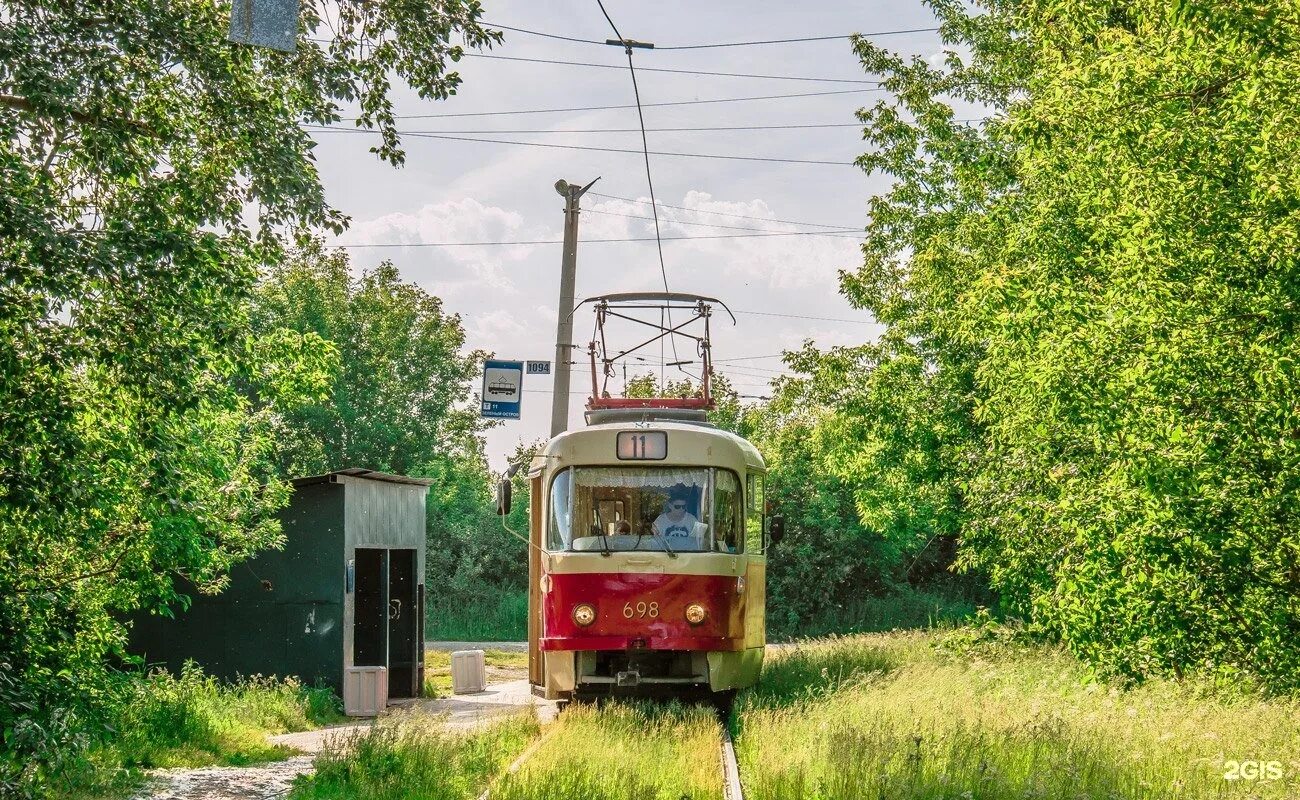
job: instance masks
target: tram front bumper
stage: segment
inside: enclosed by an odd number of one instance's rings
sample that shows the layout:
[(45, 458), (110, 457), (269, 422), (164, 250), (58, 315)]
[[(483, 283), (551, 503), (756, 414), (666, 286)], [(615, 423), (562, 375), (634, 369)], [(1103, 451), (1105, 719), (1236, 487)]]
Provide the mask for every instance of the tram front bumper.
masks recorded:
[(552, 699), (579, 691), (604, 693), (616, 690), (667, 691), (697, 689), (721, 691), (752, 686), (757, 682), (763, 660), (763, 647), (730, 651), (624, 651), (543, 651), (546, 695)]

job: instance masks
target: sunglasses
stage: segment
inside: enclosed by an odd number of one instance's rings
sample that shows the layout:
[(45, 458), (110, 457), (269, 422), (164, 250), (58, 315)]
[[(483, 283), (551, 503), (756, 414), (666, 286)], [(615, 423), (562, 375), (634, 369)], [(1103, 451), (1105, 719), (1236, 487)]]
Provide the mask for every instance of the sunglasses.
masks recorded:
[(687, 505), (683, 502), (675, 502), (671, 503), (669, 507), (675, 509), (684, 509)]

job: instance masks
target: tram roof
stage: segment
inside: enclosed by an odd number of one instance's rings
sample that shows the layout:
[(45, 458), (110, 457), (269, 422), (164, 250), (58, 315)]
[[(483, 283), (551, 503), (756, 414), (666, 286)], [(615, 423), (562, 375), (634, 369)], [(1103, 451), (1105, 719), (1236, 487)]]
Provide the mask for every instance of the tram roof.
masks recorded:
[[(667, 420), (652, 420), (642, 424), (645, 430), (666, 431), (671, 436), (686, 436), (698, 441), (711, 439), (732, 452), (716, 460), (729, 462), (728, 466), (742, 461), (749, 468), (766, 469), (765, 462), (755, 446), (743, 437), (707, 424)], [(562, 451), (590, 439), (610, 439), (610, 434), (639, 428), (628, 422), (621, 421), (584, 426), (567, 431), (551, 439), (530, 465), (530, 473), (534, 474), (542, 469), (549, 459), (562, 459)], [(615, 461), (612, 456), (606, 458), (613, 464), (653, 466), (658, 462), (641, 462)], [(682, 466), (682, 462), (673, 462), (672, 466)]]

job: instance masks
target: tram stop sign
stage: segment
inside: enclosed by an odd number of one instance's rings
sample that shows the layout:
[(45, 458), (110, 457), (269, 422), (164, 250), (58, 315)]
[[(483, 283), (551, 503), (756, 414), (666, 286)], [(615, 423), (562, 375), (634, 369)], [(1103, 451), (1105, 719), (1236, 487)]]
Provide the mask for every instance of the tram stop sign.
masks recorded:
[(524, 365), (522, 361), (510, 361), (488, 360), (484, 362), (484, 370), (481, 396), (482, 404), (481, 416), (489, 418), (520, 419), (522, 384)]

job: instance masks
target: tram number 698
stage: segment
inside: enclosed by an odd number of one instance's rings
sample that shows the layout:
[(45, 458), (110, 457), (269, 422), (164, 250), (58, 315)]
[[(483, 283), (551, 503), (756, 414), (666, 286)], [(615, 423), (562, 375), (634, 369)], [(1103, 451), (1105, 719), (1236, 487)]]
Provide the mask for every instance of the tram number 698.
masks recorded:
[(647, 603), (643, 601), (638, 601), (635, 605), (630, 602), (626, 603), (623, 609), (623, 615), (626, 619), (641, 618), (657, 618), (659, 615), (659, 606), (658, 602), (653, 602)]

